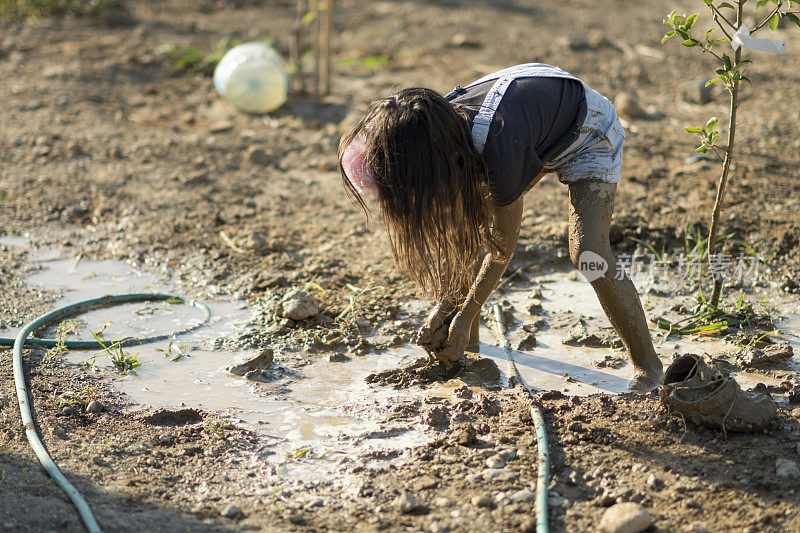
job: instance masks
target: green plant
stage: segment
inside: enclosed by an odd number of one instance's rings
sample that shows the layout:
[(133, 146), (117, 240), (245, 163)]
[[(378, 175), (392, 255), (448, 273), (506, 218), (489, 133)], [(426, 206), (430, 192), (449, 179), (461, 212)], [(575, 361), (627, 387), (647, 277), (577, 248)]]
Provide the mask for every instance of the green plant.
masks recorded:
[(168, 346), (166, 349), (156, 348), (155, 351), (163, 353), (165, 358), (170, 358), (170, 361), (174, 362), (179, 360), (183, 357), (191, 357), (185, 350), (185, 344), (176, 345), (174, 338), (170, 338)]
[(186, 75), (194, 75), (198, 73), (208, 76), (212, 75), (216, 65), (228, 50), (242, 43), (242, 41), (234, 39), (223, 39), (216, 42), (210, 52), (191, 45), (180, 45), (170, 42), (160, 45), (156, 50), (156, 54), (167, 58), (170, 62), (170, 67), (174, 72)]
[[(679, 15), (674, 9), (663, 22), (672, 28), (662, 38), (662, 44), (676, 36), (682, 38), (682, 46), (699, 49), (704, 54), (710, 54), (718, 60), (718, 67), (715, 71), (716, 77), (709, 80), (706, 86), (719, 83), (728, 91), (730, 98), (727, 142), (724, 147), (717, 144), (720, 137), (719, 120), (712, 116), (704, 126), (690, 126), (685, 129), (700, 138), (700, 144), (695, 151), (704, 153), (711, 149), (722, 162), (722, 171), (717, 185), (715, 200), (710, 222), (707, 253), (710, 260), (716, 250), (720, 214), (734, 153), (737, 112), (739, 105), (739, 91), (741, 81), (752, 82), (744, 73), (753, 60), (743, 58), (743, 47), (737, 45), (732, 57), (724, 51), (726, 46), (731, 46), (731, 41), (744, 24), (744, 9), (749, 0), (720, 1), (716, 0), (703, 0), (718, 28), (707, 28), (700, 39), (694, 35), (699, 14)], [(766, 27), (774, 31), (782, 19), (800, 25), (800, 19), (795, 12), (783, 10), (785, 5), (792, 9), (797, 0), (756, 0), (755, 12), (769, 6), (768, 11), (750, 31), (751, 35)], [(715, 276), (710, 304), (715, 309), (720, 301), (723, 279)], [(721, 30), (722, 36), (713, 34), (717, 29)]]
[(104, 11), (112, 4), (109, 0), (0, 0), (0, 20), (14, 21), (29, 18), (36, 18), (55, 17), (68, 15), (79, 16), (95, 15)]
[[(135, 369), (141, 366), (142, 362), (138, 361), (139, 351), (132, 355), (125, 352), (123, 348), (123, 342), (127, 339), (122, 339), (104, 342), (102, 338), (102, 331), (98, 332), (90, 331), (93, 337), (103, 349), (103, 350), (109, 357), (113, 368), (123, 375), (130, 373), (136, 375)], [(106, 324), (103, 329), (108, 325)]]
[(47, 351), (44, 356), (44, 361), (51, 361), (67, 352), (65, 341), (68, 334), (72, 333), (77, 334), (81, 323), (77, 320), (73, 319), (60, 322), (55, 331), (56, 345), (49, 349)]

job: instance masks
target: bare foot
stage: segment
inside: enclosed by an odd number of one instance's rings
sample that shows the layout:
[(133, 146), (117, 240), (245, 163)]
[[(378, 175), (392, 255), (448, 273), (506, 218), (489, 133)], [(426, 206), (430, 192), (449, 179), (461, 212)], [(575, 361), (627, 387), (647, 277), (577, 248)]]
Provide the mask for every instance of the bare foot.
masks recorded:
[(469, 343), (465, 348), (465, 352), (476, 353), (474, 354), (479, 354), (480, 350), (480, 345), (479, 341), (474, 343)]
[(629, 390), (633, 392), (646, 393), (661, 386), (663, 379), (663, 372), (648, 372), (641, 370), (637, 370), (634, 377), (628, 384)]

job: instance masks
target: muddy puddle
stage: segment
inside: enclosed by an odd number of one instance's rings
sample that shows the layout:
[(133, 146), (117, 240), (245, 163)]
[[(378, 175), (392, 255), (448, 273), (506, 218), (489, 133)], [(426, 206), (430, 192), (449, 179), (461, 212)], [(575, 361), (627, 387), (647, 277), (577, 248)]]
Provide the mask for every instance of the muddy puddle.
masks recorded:
[[(579, 322), (590, 332), (599, 332), (601, 337), (613, 337), (613, 329), (591, 287), (577, 272), (550, 274), (536, 278), (541, 306), (532, 316), (525, 311), (531, 300), (531, 291), (507, 291), (503, 296), (513, 307), (513, 316), (519, 325), (542, 319), (546, 324), (543, 329), (535, 332), (536, 345), (531, 348), (516, 350), (512, 353), (519, 371), (529, 386), (543, 390), (557, 389), (573, 395), (586, 395), (598, 393), (615, 394), (625, 392), (633, 370), (622, 348), (579, 346), (570, 346), (563, 343)], [(789, 342), (794, 348), (795, 356), (778, 370), (770, 369), (735, 373), (736, 380), (746, 389), (758, 384), (777, 385), (789, 376), (797, 376), (800, 369), (797, 353), (800, 348), (800, 300), (783, 295), (771, 299), (771, 305), (781, 313), (777, 324), (781, 331), (770, 336), (775, 340)], [(688, 353), (718, 355), (734, 352), (736, 345), (718, 338), (694, 335), (682, 337), (675, 335), (666, 338), (664, 331), (651, 329), (656, 349), (666, 368), (675, 355)], [(660, 314), (675, 304), (676, 298), (646, 294), (641, 296), (648, 317)], [(496, 360), (502, 370), (506, 369), (508, 356), (500, 347), (482, 343), (481, 353)], [(482, 341), (495, 342), (494, 332), (489, 324), (482, 327)], [(656, 284), (644, 284), (638, 290), (662, 293), (664, 288)], [(518, 329), (509, 336), (513, 345), (525, 337)]]
[[(71, 363), (84, 364), (89, 372), (98, 372), (141, 407), (200, 408), (254, 429), (262, 436), (266, 460), (281, 463), (299, 452), (308, 457), (324, 457), (326, 461), (284, 464), (285, 474), (310, 470), (319, 475), (325, 473), (327, 464), (356, 452), (399, 449), (421, 444), (429, 439), (423, 432), (413, 427), (385, 428), (379, 423), (377, 413), (383, 412), (398, 395), (408, 400), (410, 392), (369, 386), (363, 378), (369, 373), (395, 367), (412, 359), (414, 355), (408, 348), (378, 355), (372, 354), (352, 358), (348, 363), (335, 363), (322, 360), (296, 368), (282, 361), (291, 357), (276, 352), (274, 370), (275, 379), (267, 383), (254, 383), (226, 372), (226, 366), (256, 356), (256, 352), (215, 349), (218, 339), (233, 336), (247, 326), (251, 313), (243, 301), (217, 299), (202, 301), (210, 308), (211, 318), (203, 327), (174, 339), (125, 349), (125, 354), (134, 355), (141, 365), (125, 376), (111, 370), (109, 355), (102, 351), (70, 351), (65, 356)], [(53, 250), (29, 250), (28, 259), (40, 269), (26, 280), (31, 286), (61, 295), (54, 305), (60, 306), (103, 295), (133, 292), (161, 292), (180, 294), (178, 289), (161, 276), (119, 261), (84, 261)], [(202, 320), (202, 311), (188, 305), (159, 302), (131, 304), (93, 311), (79, 316), (81, 338), (90, 338), (91, 332), (100, 332), (105, 341), (131, 336), (143, 337), (185, 328)], [(2, 238), (0, 244), (27, 248), (25, 239)], [(16, 330), (0, 331), (1, 336), (15, 336)], [(450, 391), (446, 385), (436, 392), (442, 396)], [(411, 397), (425, 395), (422, 390), (411, 391)], [(71, 332), (66, 339), (78, 338)]]
[[(65, 355), (71, 363), (86, 363), (88, 372), (98, 368), (108, 371), (98, 373), (143, 407), (202, 408), (252, 428), (263, 438), (265, 460), (283, 465), (284, 475), (321, 476), (335, 468), (336, 460), (364, 452), (397, 450), (421, 444), (432, 437), (418, 424), (386, 425), (380, 416), (396, 403), (448, 395), (461, 383), (454, 380), (425, 390), (414, 387), (401, 389), (367, 384), (364, 378), (373, 372), (394, 368), (425, 355), (420, 348), (407, 346), (381, 353), (352, 357), (347, 363), (330, 362), (322, 355), (309, 362), (295, 354), (275, 353), (274, 379), (257, 384), (226, 372), (225, 367), (257, 354), (218, 349), (219, 339), (233, 336), (249, 326), (250, 312), (244, 302), (219, 298), (203, 302), (211, 309), (211, 320), (201, 328), (175, 339), (127, 349), (141, 364), (132, 376), (111, 372), (107, 353), (74, 351)], [(553, 273), (536, 278), (541, 308), (530, 314), (530, 291), (507, 290), (502, 296), (511, 306), (516, 327), (511, 329), (510, 341), (515, 345), (524, 340), (525, 330), (520, 326), (539, 319), (544, 325), (535, 332), (535, 344), (512, 351), (520, 372), (530, 387), (579, 395), (625, 393), (633, 370), (621, 348), (569, 346), (562, 343), (578, 322), (589, 331), (614, 333), (589, 284), (573, 273)], [(29, 249), (28, 260), (41, 268), (27, 280), (31, 286), (60, 294), (56, 306), (109, 294), (132, 292), (156, 292), (181, 293), (167, 277), (118, 261), (88, 261), (66, 256), (60, 251)], [(90, 331), (102, 331), (103, 339), (154, 335), (184, 328), (198, 322), (203, 314), (192, 306), (160, 302), (131, 304), (80, 315), (82, 338)], [(735, 347), (716, 338), (693, 337), (664, 339), (663, 332), (654, 331), (656, 347), (666, 366), (676, 353), (723, 353)], [(740, 373), (737, 378), (745, 389), (760, 383), (776, 385), (800, 369), (796, 357), (779, 371)], [(781, 337), (799, 350), (800, 301), (785, 299), (779, 305), (785, 317)], [(504, 375), (507, 369), (507, 353), (497, 346), (490, 322), (482, 326), (481, 354), (495, 360)], [(648, 315), (670, 307), (675, 302), (669, 297), (644, 296)], [(27, 248), (26, 240), (3, 237), (0, 244)], [(286, 461), (299, 455), (316, 461)], [(420, 309), (420, 302), (408, 302), (409, 309)], [(3, 331), (2, 336), (12, 336), (15, 331)]]

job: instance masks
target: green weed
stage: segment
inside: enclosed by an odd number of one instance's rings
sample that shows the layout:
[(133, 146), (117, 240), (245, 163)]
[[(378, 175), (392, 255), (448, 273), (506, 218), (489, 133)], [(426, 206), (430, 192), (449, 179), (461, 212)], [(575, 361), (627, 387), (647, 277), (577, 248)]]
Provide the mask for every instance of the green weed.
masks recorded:
[(177, 345), (174, 339), (170, 339), (167, 349), (156, 348), (155, 351), (163, 353), (165, 358), (170, 358), (170, 361), (176, 362), (177, 361), (184, 357), (191, 357), (185, 350), (185, 345), (183, 344)]
[[(118, 372), (123, 375), (131, 374), (136, 375), (135, 369), (141, 366), (142, 362), (138, 361), (139, 351), (132, 355), (125, 352), (122, 345), (126, 339), (121, 339), (113, 341), (103, 341), (102, 336), (102, 330), (98, 332), (91, 331), (91, 334), (100, 345), (105, 353), (109, 357), (112, 367)], [(103, 329), (109, 325), (105, 324)]]
[(352, 57), (346, 57), (339, 60), (339, 64), (343, 66), (348, 66), (355, 65), (364, 67), (374, 71), (387, 64), (391, 61), (391, 57), (384, 55), (377, 55), (360, 58)]

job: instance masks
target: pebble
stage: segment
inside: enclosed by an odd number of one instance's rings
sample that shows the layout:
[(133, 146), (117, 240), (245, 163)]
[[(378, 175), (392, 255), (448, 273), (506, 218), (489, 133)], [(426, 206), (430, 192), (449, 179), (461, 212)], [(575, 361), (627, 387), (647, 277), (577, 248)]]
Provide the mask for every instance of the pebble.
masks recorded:
[(775, 461), (775, 467), (776, 475), (783, 478), (796, 479), (800, 477), (800, 468), (796, 462), (792, 460), (784, 458), (777, 458)]
[(653, 519), (647, 510), (639, 504), (627, 502), (616, 504), (606, 510), (601, 519), (597, 530), (602, 533), (637, 533), (643, 531), (652, 525)]
[(532, 491), (523, 489), (516, 492), (510, 496), (510, 499), (515, 502), (531, 502), (535, 500), (535, 495)]
[(471, 502), (473, 506), (478, 507), (491, 507), (492, 503), (490, 498), (485, 495), (477, 495), (472, 497)]
[(279, 316), (292, 320), (301, 320), (318, 315), (320, 311), (320, 307), (319, 302), (315, 296), (303, 290), (292, 290), (285, 295), (281, 301), (278, 311)]
[[(485, 469), (482, 473), (482, 478), (487, 481), (496, 478), (505, 472), (501, 469), (494, 469), (488, 468), (490, 469)], [(479, 478), (476, 478), (476, 482)], [(469, 476), (467, 478), (469, 481)]]
[(162, 434), (158, 436), (158, 443), (162, 445), (169, 445), (173, 444), (174, 440), (173, 436), (170, 434)]
[(618, 113), (624, 117), (629, 118), (644, 118), (647, 116), (647, 112), (641, 107), (636, 99), (630, 93), (621, 92), (615, 97), (614, 105)]
[(243, 514), (242, 509), (236, 505), (230, 504), (221, 510), (220, 515), (225, 518), (229, 518), (231, 519), (236, 518)]
[(89, 413), (98, 413), (103, 411), (104, 407), (100, 402), (96, 400), (91, 400), (88, 404), (86, 408), (86, 412)]
[(249, 148), (247, 155), (250, 162), (256, 165), (263, 166), (269, 165), (271, 161), (270, 157), (263, 149), (253, 146)]
[(437, 497), (433, 502), (436, 507), (449, 507), (453, 504), (452, 503), (448, 498), (442, 497)]
[(501, 450), (498, 454), (500, 458), (507, 462), (512, 460), (516, 458), (518, 454), (516, 449), (512, 448), (506, 448), (508, 449)]
[(329, 362), (340, 363), (344, 363), (348, 362), (352, 359), (351, 358), (344, 354), (340, 353), (331, 353), (328, 358)]
[(419, 505), (416, 498), (411, 494), (406, 492), (400, 495), (395, 501), (395, 507), (402, 513), (407, 514), (412, 512), (417, 509)]
[(651, 473), (648, 477), (646, 481), (647, 486), (653, 488), (657, 487), (660, 483), (660, 481), (656, 476), (655, 474)]
[(689, 525), (689, 531), (693, 533), (707, 533), (710, 531), (708, 526), (702, 522), (694, 522)]
[(489, 469), (500, 469), (504, 468), (506, 463), (500, 455), (496, 455), (486, 459), (486, 464)]

